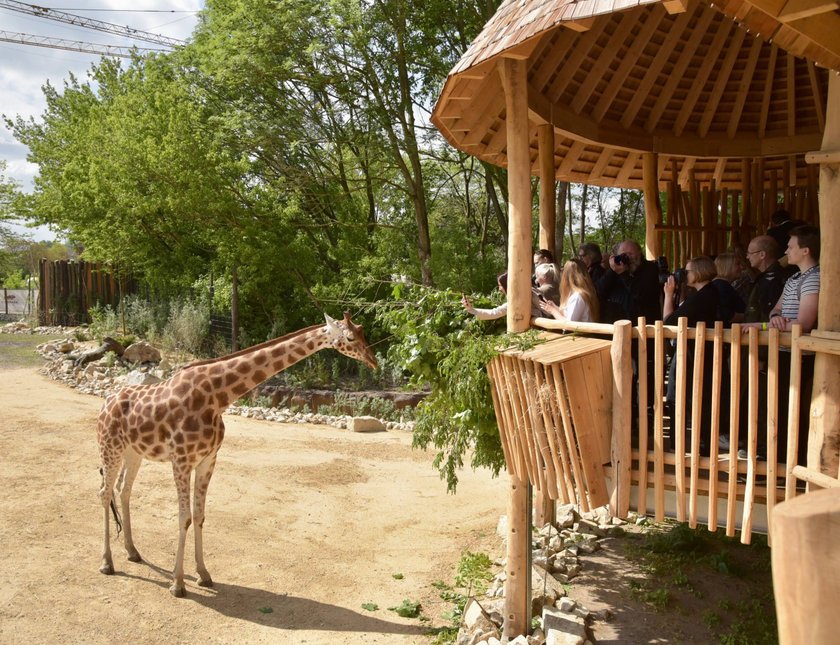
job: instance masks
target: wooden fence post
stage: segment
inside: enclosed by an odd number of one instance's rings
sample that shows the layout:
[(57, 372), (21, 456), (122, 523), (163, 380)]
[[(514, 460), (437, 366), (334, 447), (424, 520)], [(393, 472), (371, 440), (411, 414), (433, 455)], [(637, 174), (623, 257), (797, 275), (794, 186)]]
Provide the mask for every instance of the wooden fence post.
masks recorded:
[(840, 630), (840, 614), (836, 609), (837, 600), (840, 596), (840, 578), (836, 574), (840, 567), (840, 552), (836, 544), (836, 536), (840, 526), (840, 489), (830, 489), (812, 492), (784, 502), (775, 507), (771, 529), (774, 547), (771, 552), (773, 581), (780, 645), (797, 645), (805, 643), (835, 643)]
[(628, 367), (631, 363), (632, 323), (626, 320), (615, 322), (611, 351), (613, 371), (613, 397), (612, 420), (611, 459), (613, 478), (613, 487), (610, 500), (610, 509), (613, 516), (626, 517), (629, 511), (631, 479), (632, 373)]

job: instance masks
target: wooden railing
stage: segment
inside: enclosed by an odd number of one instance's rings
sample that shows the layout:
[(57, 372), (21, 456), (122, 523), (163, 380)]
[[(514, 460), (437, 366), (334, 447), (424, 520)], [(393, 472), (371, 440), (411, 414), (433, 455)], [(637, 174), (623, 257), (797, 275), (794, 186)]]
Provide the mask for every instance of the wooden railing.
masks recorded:
[[(582, 342), (550, 342), (526, 352), (507, 352), (493, 360), (489, 367), (500, 430), (509, 469), (550, 498), (580, 503), (584, 508), (610, 501), (615, 513), (624, 517), (631, 508), (662, 521), (668, 514), (693, 526), (724, 527), (728, 536), (740, 529), (742, 542), (749, 543), (753, 530), (768, 532), (773, 506), (805, 490), (801, 480), (819, 476), (803, 467), (805, 455), (799, 450), (799, 435), (809, 429), (800, 425), (800, 405), (809, 406), (810, 400), (801, 400), (803, 351), (840, 351), (840, 339), (801, 335), (798, 327), (789, 333), (721, 326), (689, 328), (683, 318), (677, 327), (622, 321), (613, 325), (570, 323), (538, 318), (534, 326), (567, 333), (566, 339), (603, 336), (599, 346)], [(667, 359), (673, 345), (673, 407), (666, 405)], [(729, 435), (729, 449), (719, 449), (721, 435)], [(603, 370), (605, 359), (612, 367)]]

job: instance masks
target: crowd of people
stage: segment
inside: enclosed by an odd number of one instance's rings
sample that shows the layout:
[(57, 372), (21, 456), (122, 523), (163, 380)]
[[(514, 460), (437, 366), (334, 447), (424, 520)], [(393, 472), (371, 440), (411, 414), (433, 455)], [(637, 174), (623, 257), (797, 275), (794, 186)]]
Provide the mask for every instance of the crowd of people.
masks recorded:
[[(676, 325), (679, 318), (686, 318), (690, 328), (702, 321), (711, 329), (719, 320), (727, 327), (739, 322), (744, 333), (752, 327), (789, 331), (798, 324), (804, 334), (816, 327), (820, 277), (819, 267), (820, 241), (819, 228), (794, 221), (784, 209), (772, 215), (767, 233), (752, 238), (745, 249), (734, 247), (723, 251), (714, 257), (700, 256), (689, 259), (683, 268), (669, 272), (664, 257), (657, 261), (645, 259), (641, 246), (634, 240), (622, 240), (605, 257), (596, 243), (581, 244), (575, 257), (558, 267), (551, 252), (544, 249), (535, 251), (531, 317), (549, 317), (564, 321), (613, 323), (623, 319), (635, 322), (643, 316), (649, 324), (660, 319), (667, 325)], [(807, 415), (813, 377), (813, 357), (805, 354), (802, 366), (800, 421), (800, 439), (807, 436)], [(483, 320), (506, 316), (507, 304), (491, 309), (476, 309), (465, 296), (463, 303), (467, 310)], [(789, 350), (780, 352), (780, 392), (790, 371), (790, 354)], [(674, 405), (676, 361), (672, 359), (669, 368), (669, 382), (666, 403)], [(710, 419), (705, 409), (701, 429), (702, 448), (708, 454)], [(720, 450), (729, 449), (728, 437), (724, 432), (730, 422), (722, 416)], [(779, 431), (786, 427), (787, 405), (779, 405)], [(499, 276), (499, 288), (506, 293), (506, 273)], [(785, 459), (784, 442), (780, 441), (779, 459)], [(691, 374), (689, 351), (685, 373)], [(721, 405), (722, 415), (728, 414), (728, 404)], [(799, 446), (800, 458), (804, 453), (804, 443)], [(691, 407), (689, 391), (687, 409)]]

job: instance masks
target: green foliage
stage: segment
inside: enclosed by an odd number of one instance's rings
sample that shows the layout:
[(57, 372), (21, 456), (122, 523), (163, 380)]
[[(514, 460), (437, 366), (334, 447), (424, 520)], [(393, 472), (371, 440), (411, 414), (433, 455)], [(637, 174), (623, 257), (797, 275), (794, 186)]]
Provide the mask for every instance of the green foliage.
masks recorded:
[[(490, 384), (485, 366), (502, 348), (535, 341), (532, 333), (511, 336), (491, 333), (502, 330), (503, 321), (487, 322), (479, 321), (465, 311), (460, 301), (460, 294), (450, 290), (440, 290), (397, 284), (392, 292), (396, 302), (387, 307), (379, 307), (378, 320), (393, 336), (389, 352), (389, 358), (405, 369), (413, 386), (431, 388), (431, 393), (417, 408), (413, 445), (424, 449), (431, 445), (438, 450), (434, 464), (452, 492), (457, 486), (457, 471), (462, 468), (466, 454), (472, 450), (471, 467), (489, 467), (497, 475), (504, 463), (490, 390)], [(478, 295), (475, 299), (477, 306), (482, 306), (482, 298)]]
[(202, 303), (187, 300), (180, 302), (174, 302), (171, 307), (169, 317), (163, 332), (163, 345), (168, 349), (184, 351), (193, 355), (201, 355), (208, 337), (210, 317), (209, 308)]
[(8, 289), (26, 289), (28, 285), (27, 277), (23, 275), (23, 270), (19, 269), (6, 275), (2, 282), (2, 287)]
[(451, 623), (438, 631), (435, 641), (435, 645), (446, 645), (454, 642), (458, 632), (466, 604), (470, 597), (484, 593), (487, 589), (487, 582), (493, 580), (492, 562), (487, 554), (464, 551), (460, 558), (453, 587), (441, 581), (433, 582), (432, 586), (439, 590), (439, 597), (454, 606), (442, 616)]
[(121, 332), (122, 326), (117, 310), (110, 306), (97, 303), (95, 306), (88, 311), (91, 321), (89, 328), (90, 334), (95, 338), (100, 340), (107, 336), (114, 336)]
[(379, 607), (376, 603), (368, 602), (369, 603), (364, 603), (360, 606), (364, 609), (371, 612), (376, 611), (380, 608)]
[(398, 606), (387, 608), (391, 611), (394, 611), (398, 615), (405, 618), (416, 618), (420, 616), (421, 605), (419, 602), (415, 602), (405, 598)]

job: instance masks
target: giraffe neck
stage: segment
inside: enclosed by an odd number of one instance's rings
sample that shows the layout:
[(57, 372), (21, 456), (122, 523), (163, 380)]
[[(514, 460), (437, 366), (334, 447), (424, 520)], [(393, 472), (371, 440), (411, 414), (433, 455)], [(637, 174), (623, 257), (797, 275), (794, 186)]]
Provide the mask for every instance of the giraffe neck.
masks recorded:
[(214, 383), (218, 383), (215, 394), (215, 400), (219, 409), (224, 409), (240, 397), (270, 377), (329, 345), (323, 325), (307, 328), (299, 333), (277, 339), (221, 359), (201, 364), (197, 369), (205, 369), (214, 377)]

